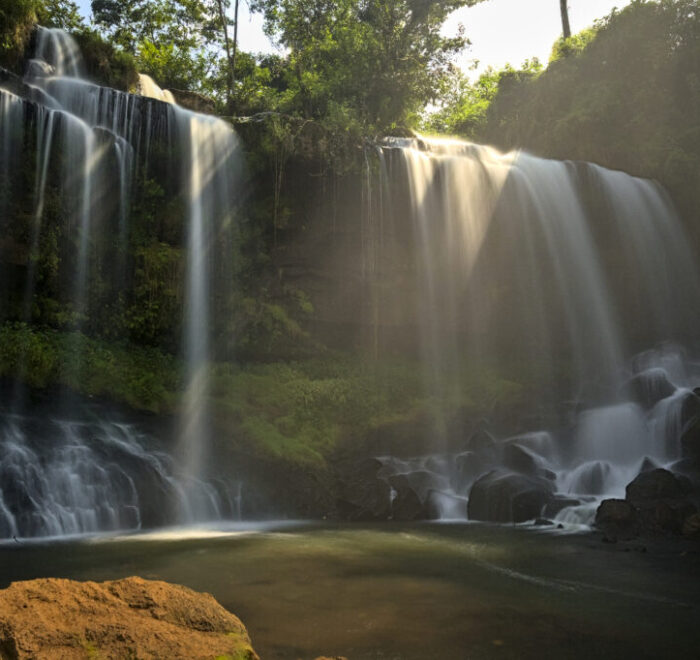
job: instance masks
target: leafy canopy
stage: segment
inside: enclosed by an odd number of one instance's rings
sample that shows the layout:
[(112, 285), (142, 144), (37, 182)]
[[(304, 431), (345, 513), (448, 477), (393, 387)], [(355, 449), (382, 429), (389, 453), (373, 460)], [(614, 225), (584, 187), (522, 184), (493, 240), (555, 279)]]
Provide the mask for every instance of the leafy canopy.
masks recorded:
[(326, 0), (254, 0), (250, 7), (264, 13), (267, 33), (287, 50), (288, 87), (283, 98), (285, 109), (313, 119), (323, 118), (332, 124), (354, 127), (366, 134), (386, 132), (415, 125), (419, 110), (442, 91), (447, 83), (451, 57), (469, 43), (462, 32), (453, 38), (440, 33), (445, 19), (454, 9), (475, 4), (480, 0), (341, 0), (337, 3)]

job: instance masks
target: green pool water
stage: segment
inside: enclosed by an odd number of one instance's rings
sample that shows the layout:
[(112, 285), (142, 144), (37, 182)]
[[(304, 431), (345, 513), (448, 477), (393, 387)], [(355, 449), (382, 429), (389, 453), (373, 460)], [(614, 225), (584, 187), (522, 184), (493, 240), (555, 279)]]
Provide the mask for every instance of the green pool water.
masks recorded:
[(232, 530), (175, 530), (158, 534), (38, 543), (14, 542), (0, 546), (0, 579), (3, 587), (15, 580), (49, 576), (88, 580), (114, 579), (134, 575), (176, 582), (212, 594), (245, 622), (262, 659), (310, 659), (320, 655), (342, 655), (354, 659), (440, 660), (486, 658), (700, 658), (700, 547), (680, 544), (603, 544), (595, 535), (556, 535), (523, 528), (468, 524), (452, 525), (429, 524), (360, 526), (344, 525), (273, 524)]

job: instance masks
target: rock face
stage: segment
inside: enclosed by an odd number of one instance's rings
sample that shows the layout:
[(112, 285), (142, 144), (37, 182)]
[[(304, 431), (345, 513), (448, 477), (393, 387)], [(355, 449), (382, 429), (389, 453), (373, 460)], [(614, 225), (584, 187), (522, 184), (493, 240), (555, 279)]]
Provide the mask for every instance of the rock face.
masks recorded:
[(199, 93), (185, 90), (174, 89), (170, 89), (170, 91), (179, 105), (195, 112), (206, 114), (215, 114), (216, 108), (215, 101)]
[(62, 579), (42, 579), (15, 583), (0, 592), (0, 657), (10, 660), (28, 658), (80, 659), (85, 658), (149, 658), (228, 658), (232, 660), (258, 660), (244, 626), (238, 618), (226, 610), (209, 594), (201, 594), (181, 586), (133, 577), (122, 580), (102, 583), (73, 581)]

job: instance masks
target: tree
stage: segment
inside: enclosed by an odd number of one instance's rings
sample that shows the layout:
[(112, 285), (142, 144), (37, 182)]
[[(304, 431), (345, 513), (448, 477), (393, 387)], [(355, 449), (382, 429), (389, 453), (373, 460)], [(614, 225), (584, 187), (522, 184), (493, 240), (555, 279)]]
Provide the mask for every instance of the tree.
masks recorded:
[(228, 53), (228, 20), (226, 16), (229, 0), (92, 0), (94, 20), (100, 31), (126, 51), (134, 54), (142, 71), (153, 76), (161, 86), (199, 91), (220, 98), (230, 98), (231, 88), (231, 73), (226, 78), (221, 72), (230, 72), (230, 58), (222, 62), (222, 53)]
[(571, 31), (568, 10), (568, 0), (560, 0), (560, 5), (561, 17), (563, 29), (563, 38), (568, 40), (571, 36)]
[(290, 51), (287, 57), (289, 84), (286, 100), (290, 111), (365, 134), (381, 133), (416, 124), (421, 107), (438, 96), (448, 80), (452, 55), (465, 47), (468, 42), (461, 31), (455, 38), (442, 35), (441, 28), (448, 15), (457, 8), (476, 4), (479, 0), (339, 0), (256, 0), (250, 7), (265, 13), (267, 33)]

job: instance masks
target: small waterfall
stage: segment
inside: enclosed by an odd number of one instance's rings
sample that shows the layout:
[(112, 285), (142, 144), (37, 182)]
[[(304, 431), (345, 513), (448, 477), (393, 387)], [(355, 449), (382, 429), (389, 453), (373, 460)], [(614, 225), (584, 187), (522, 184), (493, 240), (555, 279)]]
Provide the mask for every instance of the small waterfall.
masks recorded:
[[(408, 249), (414, 258), (414, 286), (403, 288), (403, 307), (418, 310), (417, 346), (425, 372), (425, 391), (449, 411), (449, 401), (459, 401), (466, 373), (487, 366), (506, 376), (511, 368), (525, 365), (532, 396), (551, 408), (575, 401), (575, 416), (564, 415), (555, 441), (546, 433), (490, 440), (487, 446), (450, 455), (447, 425), (439, 421), (428, 442), (434, 453), (408, 462), (383, 457), (385, 475), (424, 479), (416, 493), (438, 492), (449, 498), (466, 496), (477, 477), (495, 469), (511, 469), (550, 481), (564, 505), (558, 519), (589, 523), (602, 496), (624, 496), (625, 487), (645, 465), (667, 466), (679, 458), (683, 403), (700, 379), (697, 369), (677, 350), (643, 350), (662, 343), (691, 341), (700, 321), (700, 278), (681, 224), (665, 192), (656, 184), (594, 165), (540, 159), (525, 153), (502, 154), (490, 148), (449, 139), (388, 139), (381, 148), (378, 189), (387, 190), (395, 202), (380, 221), (397, 228), (392, 245), (372, 245), (378, 272), (389, 272), (401, 249), (397, 233), (409, 234)], [(443, 467), (426, 472), (425, 461), (440, 455)], [(547, 436), (551, 441), (534, 445), (523, 438)]]
[[(114, 445), (118, 431), (101, 432), (99, 449), (73, 433), (52, 435), (56, 440), (36, 448), (30, 425), (8, 421), (1, 440), (8, 456), (0, 464), (8, 478), (0, 483), (0, 532), (22, 535), (51, 535), (140, 527), (153, 524), (154, 515), (144, 524), (145, 499), (138, 494), (139, 485), (120, 464), (126, 454), (150, 465), (168, 485), (159, 501), (163, 511), (176, 510), (169, 522), (189, 522), (220, 518), (225, 512), (220, 493), (205, 484), (208, 467), (208, 377), (214, 317), (214, 280), (228, 272), (240, 149), (235, 133), (226, 122), (178, 107), (171, 92), (161, 90), (149, 76), (141, 75), (137, 95), (102, 87), (86, 79), (83, 58), (75, 41), (62, 30), (37, 28), (34, 58), (29, 61), (22, 87), (22, 97), (0, 88), (0, 166), (7, 181), (18, 170), (21, 156), (34, 145), (34, 208), (19, 319), (31, 324), (38, 275), (36, 265), (45, 224), (47, 188), (57, 189), (73, 260), (63, 267), (62, 287), (73, 314), (72, 329), (88, 332), (92, 315), (99, 312), (91, 292), (92, 274), (106, 270), (116, 298), (129, 286), (128, 257), (134, 229), (130, 223), (132, 196), (136, 186), (149, 179), (153, 167), (170, 170), (169, 193), (183, 202), (186, 269), (183, 280), (183, 353), (187, 366), (176, 464), (148, 453), (138, 441), (123, 440), (131, 448), (114, 464), (106, 464), (106, 445)], [(13, 195), (12, 184), (0, 186), (0, 210), (7, 211)], [(12, 415), (21, 418), (22, 389), (18, 384)], [(107, 242), (118, 247), (105, 257), (100, 251)], [(60, 418), (71, 419), (73, 412), (69, 402)], [(20, 501), (30, 513), (21, 514)]]
[(144, 448), (153, 442), (131, 425), (102, 421), (95, 423), (52, 419), (41, 421), (11, 414), (2, 417), (0, 427), (0, 538), (54, 536), (124, 530), (140, 530), (179, 522), (176, 510), (187, 506), (188, 492), (196, 492), (199, 501), (208, 505), (210, 519), (220, 516), (219, 496), (213, 487), (203, 482), (187, 483), (173, 476), (175, 469), (168, 454)]

